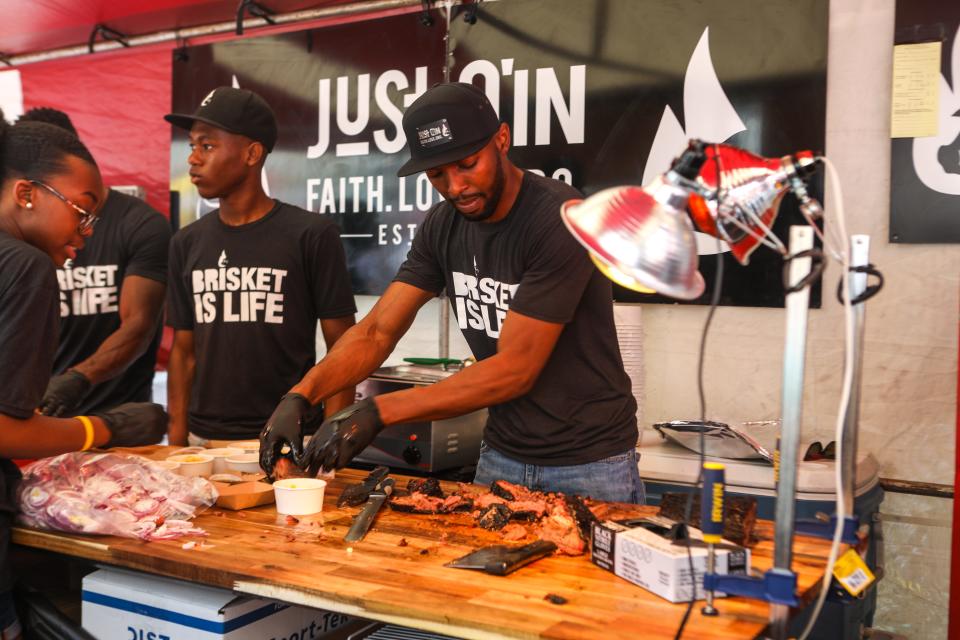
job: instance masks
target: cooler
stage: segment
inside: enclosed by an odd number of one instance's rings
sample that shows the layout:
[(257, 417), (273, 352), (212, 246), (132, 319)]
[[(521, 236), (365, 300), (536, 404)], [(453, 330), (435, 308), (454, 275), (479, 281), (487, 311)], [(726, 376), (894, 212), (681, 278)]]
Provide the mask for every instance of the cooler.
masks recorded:
[[(664, 492), (686, 491), (697, 479), (700, 463), (698, 454), (673, 443), (663, 441), (649, 442), (655, 438), (649, 435), (638, 449), (640, 455), (639, 470), (645, 484), (648, 505), (658, 505)], [(840, 599), (829, 596), (816, 626), (810, 638), (827, 640), (860, 638), (861, 625), (870, 627), (876, 608), (877, 589), (875, 582), (860, 599)], [(858, 454), (854, 510), (861, 524), (871, 524), (870, 543), (866, 558), (867, 563), (874, 572), (882, 565), (879, 511), (884, 494), (879, 482), (879, 465), (871, 453)], [(775, 508), (775, 496), (772, 465), (764, 461), (706, 458), (726, 465), (726, 494), (750, 496), (757, 498), (758, 517), (773, 520)], [(834, 463), (831, 459), (799, 463), (797, 479), (796, 519), (813, 520), (818, 512), (833, 515), (835, 508), (835, 490)], [(804, 620), (802, 614), (793, 626)], [(802, 629), (793, 628), (795, 634)]]

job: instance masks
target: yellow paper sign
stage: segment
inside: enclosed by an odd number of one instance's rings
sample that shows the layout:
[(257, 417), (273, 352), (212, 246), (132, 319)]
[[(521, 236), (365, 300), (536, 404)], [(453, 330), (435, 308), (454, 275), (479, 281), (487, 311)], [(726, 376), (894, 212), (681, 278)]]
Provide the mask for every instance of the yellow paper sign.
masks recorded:
[(871, 584), (875, 581), (875, 577), (856, 551), (849, 548), (837, 561), (834, 566), (833, 575), (849, 594), (856, 597)]
[(894, 47), (893, 80), (891, 112), (891, 138), (936, 136), (938, 132), (938, 120), (941, 54), (941, 41), (927, 43), (898, 45)]

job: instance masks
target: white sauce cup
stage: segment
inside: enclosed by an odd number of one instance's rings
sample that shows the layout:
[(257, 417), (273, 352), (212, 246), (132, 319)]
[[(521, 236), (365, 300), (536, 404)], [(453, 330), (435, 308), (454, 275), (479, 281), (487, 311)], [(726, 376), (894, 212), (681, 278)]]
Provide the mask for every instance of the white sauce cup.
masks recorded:
[(226, 473), (230, 470), (226, 462), (226, 458), (240, 455), (244, 453), (242, 449), (230, 447), (214, 448), (204, 450), (202, 453), (214, 458), (213, 473)]
[(316, 514), (322, 511), (326, 481), (320, 479), (304, 478), (290, 478), (273, 482), (277, 512), (284, 515), (291, 515), (295, 516)]
[(213, 472), (214, 463), (215, 459), (212, 456), (196, 453), (172, 455), (166, 460), (179, 463), (177, 471), (180, 475), (195, 477), (195, 476), (206, 477), (210, 476)]

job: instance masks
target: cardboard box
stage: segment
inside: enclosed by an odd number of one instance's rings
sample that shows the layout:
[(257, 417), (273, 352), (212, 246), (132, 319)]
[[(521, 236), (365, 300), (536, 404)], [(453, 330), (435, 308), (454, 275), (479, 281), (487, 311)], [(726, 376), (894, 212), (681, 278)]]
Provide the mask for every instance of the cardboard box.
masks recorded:
[(232, 510), (240, 510), (273, 503), (275, 500), (273, 486), (264, 482), (253, 481), (233, 484), (218, 482), (213, 482), (219, 493), (216, 505), (220, 507)]
[(96, 571), (84, 578), (82, 586), (82, 627), (99, 640), (344, 640), (357, 626), (358, 620), (338, 613), (289, 605), (259, 598), (240, 596), (229, 591), (151, 575), (110, 568)]
[[(595, 564), (672, 602), (689, 602), (692, 591), (687, 546), (682, 542), (676, 543), (642, 526), (628, 526), (609, 521), (594, 524), (592, 540), (591, 557)], [(719, 574), (747, 574), (750, 564), (750, 550), (725, 541), (717, 549), (715, 571)], [(698, 599), (704, 597), (702, 583), (706, 565), (707, 550), (706, 546), (694, 545), (690, 549), (693, 560)], [(689, 527), (691, 539), (702, 540), (702, 535), (699, 530)], [(718, 592), (717, 596), (726, 595)]]

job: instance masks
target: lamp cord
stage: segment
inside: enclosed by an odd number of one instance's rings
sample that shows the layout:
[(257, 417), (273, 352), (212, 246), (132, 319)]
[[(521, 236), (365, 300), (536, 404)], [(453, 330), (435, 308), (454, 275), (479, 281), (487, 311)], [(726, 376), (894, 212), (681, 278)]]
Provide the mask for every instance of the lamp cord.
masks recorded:
[[(704, 368), (706, 344), (710, 326), (721, 296), (724, 270), (724, 253), (722, 249), (722, 241), (717, 236), (716, 270), (708, 313), (702, 331), (698, 357), (697, 384), (700, 407), (701, 426), (699, 438), (700, 442), (699, 471), (692, 490), (688, 493), (684, 513), (684, 528), (689, 527), (692, 511), (693, 495), (700, 490), (703, 478), (703, 468), (705, 461), (705, 437), (704, 428), (706, 421), (706, 403), (704, 387)], [(675, 640), (680, 640), (694, 605), (697, 600), (697, 582), (690, 544), (689, 532), (686, 532), (686, 548), (691, 584), (691, 598), (675, 635)], [(719, 153), (714, 153), (714, 159), (717, 165), (718, 203), (722, 195), (722, 169), (719, 158)]]
[(826, 157), (820, 157), (828, 171), (833, 188), (833, 198), (836, 210), (838, 233), (841, 239), (841, 249), (839, 253), (842, 265), (841, 284), (845, 323), (845, 355), (842, 390), (835, 431), (836, 453), (835, 457), (836, 507), (837, 521), (824, 574), (818, 599), (805, 627), (799, 638), (805, 640), (812, 631), (831, 587), (833, 570), (838, 556), (844, 523), (844, 515), (846, 508), (842, 483), (842, 446), (845, 417), (850, 400), (853, 381), (855, 329), (854, 314), (849, 292), (850, 255), (842, 193), (839, 177), (835, 167)]

